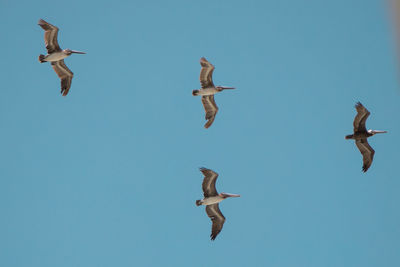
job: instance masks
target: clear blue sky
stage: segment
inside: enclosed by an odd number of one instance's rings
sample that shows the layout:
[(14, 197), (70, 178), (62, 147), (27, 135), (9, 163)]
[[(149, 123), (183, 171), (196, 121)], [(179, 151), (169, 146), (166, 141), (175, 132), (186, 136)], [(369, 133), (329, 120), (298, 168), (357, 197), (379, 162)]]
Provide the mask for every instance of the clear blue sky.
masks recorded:
[[(197, 1), (22, 1), (0, 0), (1, 61), (0, 136), (0, 267), (207, 266), (340, 267), (400, 266), (400, 213), (399, 136), (400, 92), (394, 40), (389, 13), (384, 1), (365, 0)], [(49, 64), (39, 64), (37, 57), (45, 52), (42, 29), (36, 24), (40, 17), (60, 28), (59, 41), (61, 47), (85, 51), (87, 55), (74, 55), (64, 61), (75, 75), (68, 97), (61, 97), (59, 80)], [(195, 207), (195, 200), (202, 198), (200, 166), (213, 169), (220, 174), (216, 189), (223, 192), (240, 193), (242, 198), (225, 200), (220, 207), (227, 220), (223, 230), (214, 243), (209, 240), (211, 224), (202, 207)], [(203, 56), (215, 65), (214, 83), (238, 88), (216, 96), (219, 112), (212, 127), (204, 130), (204, 111), (199, 97), (192, 97), (191, 90), (199, 88), (199, 59)], [(360, 101), (372, 112), (366, 127), (390, 132), (370, 138), (370, 144), (377, 152), (372, 166), (366, 174), (361, 172), (362, 158), (353, 142), (344, 140), (344, 136), (351, 133), (356, 101)]]

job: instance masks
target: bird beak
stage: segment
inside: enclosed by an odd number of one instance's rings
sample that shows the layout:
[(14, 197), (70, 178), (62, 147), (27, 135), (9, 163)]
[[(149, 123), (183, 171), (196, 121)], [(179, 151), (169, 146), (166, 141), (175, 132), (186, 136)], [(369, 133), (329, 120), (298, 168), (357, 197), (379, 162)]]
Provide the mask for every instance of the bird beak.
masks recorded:
[(235, 89), (237, 88), (231, 87), (221, 87), (224, 89)]
[(229, 197), (240, 197), (240, 195), (238, 194), (232, 194), (224, 193)]
[(71, 53), (81, 54), (85, 54), (87, 53), (79, 51), (73, 50), (71, 50)]
[(387, 131), (385, 131), (375, 130), (374, 133), (387, 133)]

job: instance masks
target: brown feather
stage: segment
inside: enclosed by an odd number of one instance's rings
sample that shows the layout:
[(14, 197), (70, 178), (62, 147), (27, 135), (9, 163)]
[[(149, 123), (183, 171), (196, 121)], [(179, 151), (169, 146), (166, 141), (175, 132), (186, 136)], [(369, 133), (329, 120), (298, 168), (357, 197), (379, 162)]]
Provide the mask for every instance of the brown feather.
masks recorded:
[(200, 168), (200, 171), (203, 173), (204, 177), (202, 185), (203, 193), (205, 198), (210, 197), (216, 196), (219, 194), (218, 193), (215, 186), (216, 181), (218, 177), (218, 174), (212, 170), (205, 168)]
[(210, 237), (211, 237), (211, 240), (214, 240), (221, 231), (223, 227), (225, 220), (225, 218), (219, 208), (219, 204), (217, 203), (218, 204), (214, 204), (206, 206), (206, 212), (209, 218), (211, 219), (212, 223), (212, 229)]
[(355, 118), (353, 123), (354, 129), (354, 133), (358, 132), (362, 132), (366, 131), (366, 121), (370, 113), (360, 102), (356, 102), (358, 103), (355, 105), (356, 111), (357, 109), (357, 114)]
[(202, 67), (200, 74), (200, 79), (201, 87), (204, 88), (214, 87), (213, 81), (212, 79), (212, 75), (215, 68), (212, 64), (207, 61), (203, 56), (200, 60), (200, 63)]
[(73, 76), (73, 72), (65, 65), (64, 60), (59, 60), (61, 61), (52, 62), (51, 64), (54, 70), (57, 74), (58, 76), (61, 80), (61, 92), (63, 96), (66, 96), (68, 93), (71, 86)]
[(363, 172), (366, 172), (370, 167), (372, 163), (375, 152), (374, 150), (369, 144), (366, 138), (364, 139), (360, 139), (355, 141), (356, 145), (360, 151), (363, 157), (363, 166), (362, 168)]
[(218, 111), (218, 108), (216, 104), (214, 99), (214, 95), (210, 95), (206, 96), (202, 96), (202, 100), (203, 106), (205, 110), (206, 116), (205, 114), (205, 119), (208, 120), (204, 126), (205, 128), (209, 128), (211, 126), (215, 119), (215, 117)]
[(57, 38), (59, 29), (55, 26), (47, 22), (42, 19), (40, 19), (38, 23), (38, 25), (42, 27), (45, 31), (45, 33), (44, 37), (46, 48), (48, 52), (48, 54), (55, 52), (61, 51), (60, 47), (59, 46)]

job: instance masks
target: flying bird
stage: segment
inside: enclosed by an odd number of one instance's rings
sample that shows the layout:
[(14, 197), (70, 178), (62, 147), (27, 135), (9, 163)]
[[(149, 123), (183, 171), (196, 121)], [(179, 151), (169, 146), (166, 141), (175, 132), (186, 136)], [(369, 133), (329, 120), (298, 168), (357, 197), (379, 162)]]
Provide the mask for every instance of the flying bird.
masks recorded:
[(222, 193), (218, 194), (218, 193), (215, 187), (215, 183), (218, 177), (217, 173), (209, 169), (205, 168), (200, 168), (200, 171), (204, 174), (204, 179), (202, 185), (204, 195), (204, 199), (200, 200), (196, 200), (196, 206), (205, 205), (206, 207), (206, 212), (208, 216), (212, 222), (211, 240), (214, 240), (221, 231), (225, 222), (225, 218), (221, 212), (219, 208), (219, 204), (218, 203), (227, 198), (232, 197), (239, 197), (241, 196), (236, 194)]
[(357, 146), (361, 153), (363, 157), (363, 165), (362, 169), (364, 173), (368, 170), (372, 163), (375, 151), (369, 144), (366, 139), (378, 133), (385, 133), (388, 131), (370, 130), (366, 130), (365, 124), (368, 117), (371, 113), (358, 101), (355, 106), (357, 113), (353, 123), (354, 129), (354, 133), (350, 135), (345, 136), (345, 139), (354, 139)]
[(210, 63), (203, 57), (200, 60), (201, 67), (200, 77), (201, 89), (197, 90), (193, 90), (192, 94), (195, 96), (199, 95), (202, 96), (202, 101), (206, 114), (205, 119), (208, 120), (204, 126), (206, 128), (210, 127), (214, 121), (217, 111), (218, 113), (218, 108), (215, 102), (213, 95), (226, 89), (236, 89), (232, 87), (215, 86), (212, 79), (212, 75), (215, 67)]
[(73, 72), (66, 66), (63, 59), (69, 56), (74, 53), (79, 54), (85, 54), (85, 52), (78, 51), (67, 49), (62, 50), (58, 43), (57, 37), (59, 29), (55, 26), (47, 22), (40, 18), (38, 25), (44, 29), (45, 33), (44, 38), (46, 47), (48, 54), (46, 55), (39, 55), (39, 62), (42, 63), (46, 62), (50, 62), (54, 70), (57, 74), (61, 80), (61, 92), (63, 96), (67, 95), (70, 88), (73, 76)]

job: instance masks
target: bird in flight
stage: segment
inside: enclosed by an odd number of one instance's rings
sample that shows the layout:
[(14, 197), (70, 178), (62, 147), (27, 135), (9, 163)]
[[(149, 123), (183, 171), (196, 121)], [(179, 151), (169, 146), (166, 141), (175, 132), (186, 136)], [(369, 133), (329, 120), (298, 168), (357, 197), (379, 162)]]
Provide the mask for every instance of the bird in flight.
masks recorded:
[(206, 212), (208, 216), (212, 221), (211, 240), (214, 240), (221, 231), (223, 227), (225, 221), (225, 217), (221, 212), (219, 208), (219, 202), (227, 198), (232, 197), (239, 197), (241, 196), (236, 194), (222, 193), (218, 193), (215, 187), (215, 183), (218, 177), (218, 174), (212, 170), (205, 168), (200, 168), (200, 171), (204, 174), (204, 179), (202, 185), (204, 195), (204, 199), (200, 200), (196, 200), (196, 206), (205, 205), (206, 207)]
[(39, 26), (42, 27), (45, 32), (44, 38), (47, 51), (48, 55), (39, 55), (39, 62), (42, 63), (46, 62), (50, 62), (54, 70), (57, 74), (61, 80), (61, 94), (65, 97), (70, 89), (73, 76), (73, 72), (64, 64), (64, 59), (74, 53), (79, 54), (85, 54), (85, 52), (78, 51), (67, 49), (62, 50), (58, 43), (57, 37), (59, 29), (55, 26), (47, 22), (42, 19), (40, 19), (38, 23)]
[(222, 91), (226, 89), (235, 89), (234, 87), (230, 87), (216, 86), (214, 85), (212, 77), (213, 73), (215, 67), (203, 57), (200, 60), (201, 67), (200, 77), (201, 89), (197, 90), (193, 90), (192, 94), (195, 96), (199, 95), (202, 96), (202, 102), (206, 113), (205, 118), (207, 121), (204, 127), (209, 128), (215, 120), (216, 113), (218, 112), (218, 108), (215, 102), (214, 97), (215, 94)]
[(370, 114), (370, 112), (358, 101), (355, 106), (357, 113), (353, 123), (354, 129), (354, 133), (350, 135), (345, 136), (345, 139), (351, 139), (355, 140), (356, 145), (360, 151), (363, 157), (363, 165), (362, 169), (364, 173), (369, 169), (372, 163), (375, 152), (373, 148), (369, 144), (366, 139), (378, 133), (385, 133), (388, 131), (370, 130), (366, 130), (366, 121)]

